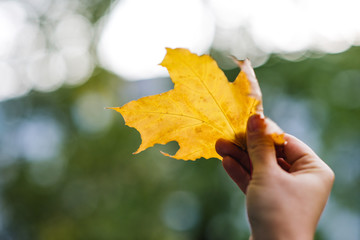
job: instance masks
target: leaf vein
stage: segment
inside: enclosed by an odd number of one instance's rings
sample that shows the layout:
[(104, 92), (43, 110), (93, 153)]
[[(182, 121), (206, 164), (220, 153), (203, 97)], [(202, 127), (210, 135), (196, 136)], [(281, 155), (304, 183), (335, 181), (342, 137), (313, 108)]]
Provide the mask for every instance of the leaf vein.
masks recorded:
[[(222, 133), (222, 130), (215, 125), (210, 123), (210, 122), (205, 121), (202, 119), (192, 116), (181, 114), (175, 113), (171, 113), (165, 112), (167, 113), (162, 112), (146, 111), (137, 111), (138, 113), (153, 114), (157, 114), (161, 115), (161, 114), (165, 115), (169, 115), (179, 117), (184, 117), (189, 118), (200, 121), (200, 122), (205, 124), (215, 129), (221, 133)], [(131, 120), (130, 123), (128, 120), (128, 124), (131, 124)]]
[(192, 66), (187, 63), (183, 58), (184, 57), (180, 57), (183, 62), (194, 74), (196, 76), (207, 91), (217, 106), (220, 110), (223, 116), (228, 124), (232, 130), (235, 136), (236, 136), (236, 132), (228, 117), (215, 97), (203, 80), (203, 79)]

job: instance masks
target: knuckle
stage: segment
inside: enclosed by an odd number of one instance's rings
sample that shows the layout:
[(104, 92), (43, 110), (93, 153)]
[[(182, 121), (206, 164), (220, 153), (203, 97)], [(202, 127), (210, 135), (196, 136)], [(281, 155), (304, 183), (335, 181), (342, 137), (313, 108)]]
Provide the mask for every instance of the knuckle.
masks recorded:
[(333, 170), (329, 167), (328, 168), (327, 175), (330, 181), (333, 183), (335, 179), (335, 174)]
[(323, 177), (324, 181), (330, 185), (332, 185), (335, 179), (335, 174), (333, 170), (326, 164), (324, 162), (325, 167), (323, 167)]
[(265, 149), (273, 148), (273, 142), (268, 139), (269, 138), (261, 137), (263, 138), (258, 138), (248, 143), (248, 150), (251, 151), (255, 152), (260, 151), (267, 150)]

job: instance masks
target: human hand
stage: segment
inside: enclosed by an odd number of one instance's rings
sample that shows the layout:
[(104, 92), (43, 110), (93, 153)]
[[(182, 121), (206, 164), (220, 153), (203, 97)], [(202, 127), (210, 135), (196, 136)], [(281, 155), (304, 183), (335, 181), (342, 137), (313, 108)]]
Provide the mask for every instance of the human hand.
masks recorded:
[(223, 165), (228, 174), (246, 195), (248, 217), (251, 227), (253, 240), (274, 239), (313, 239), (317, 224), (328, 199), (334, 180), (334, 173), (308, 146), (293, 136), (285, 134), (286, 143), (284, 147), (285, 159), (277, 158), (273, 140), (267, 133), (275, 124), (269, 119), (263, 119), (258, 114), (249, 118), (247, 129), (247, 152), (242, 150), (231, 142), (221, 139), (216, 142), (216, 150), (223, 158)]

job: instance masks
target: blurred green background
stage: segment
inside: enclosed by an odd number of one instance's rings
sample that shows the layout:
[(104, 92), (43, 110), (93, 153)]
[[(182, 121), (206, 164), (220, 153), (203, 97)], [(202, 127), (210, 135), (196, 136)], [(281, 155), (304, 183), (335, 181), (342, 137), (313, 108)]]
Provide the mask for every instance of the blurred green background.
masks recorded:
[[(119, 2), (109, 0), (43, 1), (39, 0), (25, 1), (0, 1), (0, 19), (6, 19), (3, 14), (14, 14), (19, 17), (8, 23), (8, 28), (1, 29), (7, 21), (0, 21), (0, 30), (3, 34), (0, 51), (0, 239), (165, 239), (174, 240), (197, 239), (248, 239), (249, 231), (245, 209), (244, 196), (225, 173), (218, 159), (202, 159), (192, 162), (175, 160), (161, 155), (159, 149), (174, 153), (178, 147), (176, 143), (154, 147), (136, 155), (132, 155), (141, 142), (140, 135), (136, 130), (126, 127), (120, 114), (104, 108), (111, 106), (120, 106), (133, 99), (166, 91), (173, 87), (170, 79), (161, 75), (146, 80), (130, 81), (118, 74), (113, 73), (98, 58), (97, 45), (103, 31), (106, 19)], [(261, 62), (255, 55), (255, 70), (263, 92), (265, 112), (285, 130), (306, 142), (331, 166), (336, 175), (335, 185), (328, 205), (320, 222), (316, 239), (360, 239), (360, 134), (360, 48), (349, 43), (347, 47), (334, 50), (331, 54), (311, 48), (291, 52), (281, 51), (262, 51)], [(214, 39), (207, 50), (218, 62), (230, 80), (234, 79), (239, 71), (230, 64), (226, 56), (232, 53), (231, 49), (220, 48)], [(25, 24), (13, 34), (13, 38), (6, 38), (17, 24), (16, 19)], [(248, 35), (237, 26), (232, 29), (240, 40), (242, 35), (248, 39)], [(224, 30), (231, 31), (217, 24), (214, 37), (219, 37)], [(247, 41), (253, 48), (257, 41)], [(148, 41), (145, 35), (142, 41)]]

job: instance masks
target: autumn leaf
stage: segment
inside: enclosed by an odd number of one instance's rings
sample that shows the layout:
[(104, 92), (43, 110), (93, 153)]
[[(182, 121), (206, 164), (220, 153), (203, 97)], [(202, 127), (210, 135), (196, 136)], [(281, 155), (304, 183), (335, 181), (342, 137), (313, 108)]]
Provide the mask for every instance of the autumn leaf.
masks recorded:
[[(136, 129), (141, 133), (142, 142), (136, 154), (156, 144), (165, 144), (171, 141), (177, 141), (180, 148), (172, 158), (187, 160), (195, 160), (199, 158), (222, 158), (215, 152), (215, 143), (220, 137), (231, 141), (240, 147), (246, 150), (245, 132), (248, 118), (256, 112), (262, 114), (262, 108), (261, 91), (249, 60), (237, 61), (242, 70), (234, 81), (230, 83), (215, 61), (209, 55), (198, 56), (185, 49), (167, 49), (166, 56), (160, 65), (166, 67), (174, 84), (174, 89), (164, 93), (152, 96), (144, 97), (138, 100), (130, 102), (121, 107), (111, 108), (121, 113), (127, 125)], [(276, 134), (272, 137), (279, 143), (283, 142), (283, 137)]]

